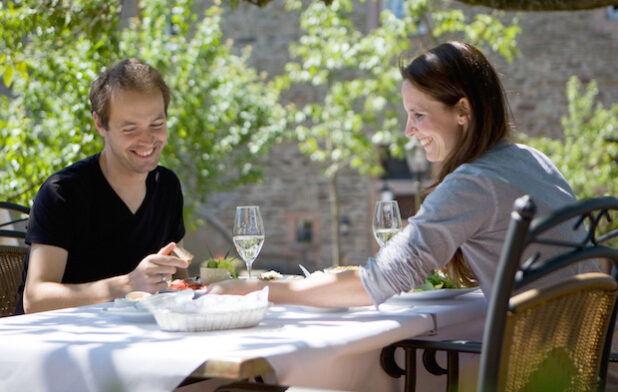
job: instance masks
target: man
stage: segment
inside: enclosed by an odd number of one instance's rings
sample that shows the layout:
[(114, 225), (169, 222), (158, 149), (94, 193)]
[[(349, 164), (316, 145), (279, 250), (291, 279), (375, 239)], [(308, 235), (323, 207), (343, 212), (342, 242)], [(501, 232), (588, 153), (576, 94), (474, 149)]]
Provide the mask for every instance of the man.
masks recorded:
[(184, 273), (187, 262), (169, 254), (186, 233), (182, 217), (183, 199), (179, 180), (173, 172), (158, 165), (161, 152), (167, 141), (166, 122), (170, 91), (157, 70), (138, 60), (131, 59), (122, 61), (100, 75), (91, 86), (90, 97), (93, 121), (98, 132), (104, 140), (104, 148), (100, 153), (73, 164), (53, 175), (43, 184), (34, 201), (30, 217), (26, 242), (32, 246), (25, 262), (22, 284), (19, 291), (21, 298), (15, 314), (34, 312), (110, 301), (134, 290), (153, 292), (166, 288), (167, 282), (178, 269)]

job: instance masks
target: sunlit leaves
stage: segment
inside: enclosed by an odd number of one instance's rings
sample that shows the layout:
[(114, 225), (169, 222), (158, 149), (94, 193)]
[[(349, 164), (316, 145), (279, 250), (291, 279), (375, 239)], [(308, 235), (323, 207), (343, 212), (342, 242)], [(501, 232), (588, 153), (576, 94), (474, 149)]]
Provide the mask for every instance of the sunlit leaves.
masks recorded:
[[(299, 108), (290, 107), (290, 122), (296, 123), (295, 134), (300, 151), (322, 166), (324, 175), (331, 180), (332, 189), (336, 189), (338, 172), (348, 166), (363, 175), (376, 176), (382, 174), (381, 153), (385, 148), (394, 156), (402, 157), (406, 139), (402, 131), (404, 118), (400, 95), (401, 77), (398, 70), (398, 58), (409, 51), (418, 56), (423, 48), (411, 46), (412, 38), (420, 33), (421, 21), (429, 24), (428, 33), (435, 42), (438, 35), (456, 33), (464, 37), (475, 36), (474, 44), (489, 44), (492, 50), (498, 50), (509, 60), (516, 54), (515, 37), (518, 30), (512, 26), (505, 27), (496, 17), (482, 16), (469, 27), (462, 12), (449, 8), (450, 2), (438, 0), (407, 0), (404, 6), (405, 14), (401, 20), (387, 10), (380, 14), (380, 27), (364, 33), (353, 23), (354, 17), (351, 0), (335, 0), (329, 8), (321, 2), (304, 3), (299, 0), (288, 0), (288, 9), (300, 12), (300, 23), (303, 33), (298, 42), (290, 45), (290, 55), (294, 61), (286, 65), (286, 75), (277, 79), (276, 84), (283, 89), (295, 85), (313, 85), (321, 94), (318, 100)], [(337, 222), (338, 200), (332, 192), (332, 222)], [(338, 244), (338, 233), (334, 232), (333, 244)], [(504, 39), (495, 35), (507, 35)]]
[(0, 73), (5, 84), (11, 88), (9, 100), (5, 96), (0, 102), (0, 143), (3, 147), (0, 153), (0, 193), (2, 199), (29, 204), (42, 181), (54, 170), (95, 151), (100, 147), (100, 142), (94, 138), (87, 99), (89, 85), (97, 71), (96, 61), (115, 51), (115, 40), (108, 37), (110, 32), (117, 28), (118, 7), (115, 3), (102, 1), (77, 1), (39, 2), (29, 4), (7, 1), (0, 8), (0, 31), (3, 38), (0, 42)]
[[(178, 171), (182, 178), (183, 186), (190, 202), (197, 203), (204, 201), (209, 193), (229, 189), (243, 183), (259, 180), (261, 174), (261, 157), (265, 154), (280, 137), (285, 125), (283, 110), (278, 104), (278, 90), (254, 70), (246, 65), (250, 51), (244, 51), (240, 56), (232, 54), (231, 42), (223, 42), (221, 28), (222, 9), (215, 7), (208, 8), (199, 22), (194, 21), (189, 4), (179, 3), (175, 6), (174, 18), (166, 19), (168, 2), (164, 1), (149, 2), (143, 12), (150, 17), (146, 23), (137, 22), (122, 35), (123, 49), (128, 57), (136, 50), (145, 60), (157, 65), (168, 81), (173, 93), (169, 116), (170, 135), (168, 152), (163, 156), (164, 163)], [(182, 34), (160, 34), (161, 26), (178, 23), (178, 28)], [(186, 34), (191, 28), (192, 35)], [(149, 37), (158, 37), (154, 41)]]
[(405, 139), (402, 132), (403, 116), (399, 89), (401, 81), (397, 65), (398, 56), (411, 52), (419, 55), (422, 48), (411, 46), (410, 37), (417, 35), (420, 21), (430, 23), (429, 34), (437, 36), (456, 33), (473, 43), (500, 52), (509, 62), (517, 53), (515, 38), (520, 29), (516, 24), (504, 25), (495, 15), (477, 14), (469, 21), (460, 10), (454, 9), (448, 0), (409, 0), (404, 5), (405, 14), (402, 20), (388, 11), (382, 12), (379, 27), (364, 34), (354, 23), (353, 4), (348, 0), (340, 0), (327, 7), (321, 2), (312, 2), (304, 7), (302, 1), (288, 1), (288, 9), (301, 12), (300, 24), (304, 32), (297, 43), (290, 45), (290, 54), (294, 61), (286, 65), (286, 76), (278, 79), (278, 86), (287, 87), (294, 83), (314, 85), (324, 91), (321, 100), (298, 109), (298, 114), (292, 116), (292, 121), (297, 121), (296, 135), (301, 151), (324, 166), (325, 174), (332, 175), (341, 168), (351, 166), (363, 174), (380, 174), (380, 147), (386, 146), (392, 154), (401, 156)]
[[(511, 62), (515, 56), (520, 54), (515, 44), (516, 36), (521, 32), (521, 28), (517, 25), (505, 26), (501, 23), (499, 19), (492, 15), (481, 14), (475, 16), (474, 21), (467, 26), (464, 30), (469, 42), (475, 42), (486, 43), (492, 50), (500, 53), (507, 61)], [(515, 18), (512, 23), (517, 23)]]
[[(568, 116), (561, 119), (561, 124), (564, 130), (564, 139), (560, 140), (543, 137), (531, 138), (521, 138), (527, 143), (534, 146), (548, 155), (565, 177), (579, 199), (618, 195), (618, 103), (606, 109), (596, 99), (598, 92), (597, 83), (593, 81), (584, 87), (579, 80), (573, 76), (567, 84)], [(618, 222), (614, 221), (609, 224), (611, 228), (618, 228)]]
[(607, 195), (613, 196), (618, 195), (618, 131), (618, 103), (607, 109), (595, 100), (599, 90), (594, 80), (584, 87), (576, 77), (571, 77), (567, 86), (568, 116), (561, 119), (561, 123), (564, 130), (564, 140), (551, 139), (543, 137), (537, 138), (528, 138), (524, 140), (547, 154), (554, 162), (566, 178), (579, 198), (597, 197)]
[(139, 57), (159, 69), (172, 89), (172, 98), (168, 114), (169, 142), (161, 161), (181, 176), (187, 206), (192, 207), (205, 200), (210, 193), (260, 178), (263, 157), (285, 129), (283, 110), (278, 104), (278, 90), (245, 64), (249, 53), (233, 54), (230, 42), (223, 42), (221, 28), (222, 9), (215, 6), (207, 9), (204, 15), (196, 15), (190, 0), (140, 2), (139, 18), (133, 19), (125, 30), (119, 27), (119, 9), (105, 1), (54, 2), (39, 6), (16, 6), (11, 2), (0, 8), (1, 33), (12, 46), (2, 46), (0, 72), (11, 87), (11, 99), (0, 97), (0, 197), (28, 205), (43, 180), (53, 172), (101, 149), (101, 140), (93, 128), (88, 99), (88, 88), (103, 67), (127, 57)]

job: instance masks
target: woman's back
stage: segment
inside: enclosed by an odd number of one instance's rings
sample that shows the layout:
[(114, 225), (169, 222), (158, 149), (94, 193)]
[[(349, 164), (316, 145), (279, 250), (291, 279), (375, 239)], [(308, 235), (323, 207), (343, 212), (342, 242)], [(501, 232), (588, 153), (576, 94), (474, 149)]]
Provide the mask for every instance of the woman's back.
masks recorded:
[[(510, 215), (515, 199), (525, 194), (531, 195), (537, 203), (539, 215), (573, 202), (575, 198), (567, 182), (546, 156), (530, 147), (502, 142), (482, 155), (472, 163), (463, 164), (445, 178), (425, 200), (417, 214), (410, 219), (403, 235), (394, 238), (367, 267), (367, 272), (371, 279), (365, 279), (366, 287), (374, 300), (382, 301), (392, 295), (421, 285), (430, 270), (444, 268), (459, 247), (468, 264), (476, 276), (485, 295), (489, 296), (509, 223)], [(564, 225), (552, 235), (562, 237), (575, 235), (569, 225)], [(593, 265), (562, 272), (567, 275), (577, 271), (597, 270)], [(540, 248), (530, 248), (525, 256)], [(371, 281), (378, 284), (366, 284)]]

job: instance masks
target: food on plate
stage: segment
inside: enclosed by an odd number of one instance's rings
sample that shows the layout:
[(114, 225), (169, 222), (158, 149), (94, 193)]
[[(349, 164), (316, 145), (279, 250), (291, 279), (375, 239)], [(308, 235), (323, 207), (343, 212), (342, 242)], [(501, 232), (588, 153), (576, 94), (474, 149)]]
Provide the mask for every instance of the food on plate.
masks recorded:
[(342, 272), (348, 270), (357, 270), (361, 267), (357, 265), (349, 265), (347, 266), (338, 266), (330, 268), (325, 269), (325, 272), (336, 272), (334, 273)]
[(357, 270), (361, 267), (357, 265), (350, 265), (348, 266), (339, 266), (326, 268), (322, 270), (317, 270), (311, 273), (311, 276), (321, 275), (327, 273), (338, 273), (343, 272), (349, 270)]
[(175, 244), (175, 246), (171, 253), (172, 255), (177, 257), (185, 261), (187, 264), (191, 264), (191, 262), (194, 256), (184, 248), (177, 244)]
[(425, 291), (441, 289), (457, 288), (453, 283), (446, 275), (445, 273), (439, 270), (433, 270), (422, 285), (413, 291)]
[(114, 298), (114, 308), (118, 308), (131, 310), (142, 311), (144, 310), (144, 305), (147, 301), (152, 296), (150, 293), (143, 291), (132, 291), (127, 293), (124, 298)]
[(190, 278), (188, 279), (175, 279), (171, 281), (168, 287), (169, 290), (183, 290), (190, 289), (197, 290), (206, 289), (206, 286), (201, 284), (195, 280)]
[(200, 269), (200, 278), (202, 283), (207, 284), (213, 283), (229, 279), (231, 279), (231, 275), (228, 269), (222, 268), (210, 268), (202, 266)]
[(127, 300), (136, 301), (140, 301), (145, 299), (151, 296), (151, 294), (147, 292), (143, 291), (132, 291), (128, 293), (127, 293), (125, 297)]
[(411, 291), (416, 292), (428, 291), (442, 289), (463, 289), (478, 288), (478, 286), (470, 286), (466, 285), (458, 284), (449, 278), (443, 271), (439, 270), (433, 270), (422, 285)]
[(264, 272), (260, 274), (259, 279), (266, 280), (276, 280), (282, 277), (282, 276), (283, 275), (278, 272), (273, 270), (269, 270), (271, 271)]
[(216, 268), (226, 269), (229, 273), (232, 278), (238, 278), (237, 267), (240, 260), (234, 257), (230, 257), (226, 254), (225, 256), (219, 255), (210, 258), (204, 261), (200, 264), (201, 268), (218, 269)]

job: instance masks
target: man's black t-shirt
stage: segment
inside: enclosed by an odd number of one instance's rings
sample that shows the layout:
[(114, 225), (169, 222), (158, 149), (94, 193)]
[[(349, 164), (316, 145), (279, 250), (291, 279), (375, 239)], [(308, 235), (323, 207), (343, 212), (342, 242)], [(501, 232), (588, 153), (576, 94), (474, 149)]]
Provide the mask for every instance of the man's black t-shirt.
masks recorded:
[[(58, 246), (68, 251), (68, 257), (62, 283), (86, 283), (131, 272), (145, 256), (155, 253), (171, 241), (178, 242), (183, 238), (185, 231), (182, 215), (183, 199), (179, 180), (173, 172), (160, 166), (149, 173), (146, 180), (147, 190), (145, 199), (134, 215), (108, 183), (100, 168), (97, 154), (76, 163), (54, 174), (43, 184), (34, 201), (29, 220), (26, 242)], [(28, 264), (27, 256), (19, 293), (22, 298)], [(15, 314), (23, 314), (23, 304), (21, 299)]]

